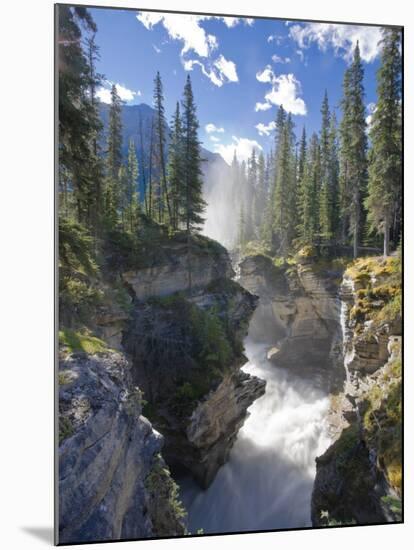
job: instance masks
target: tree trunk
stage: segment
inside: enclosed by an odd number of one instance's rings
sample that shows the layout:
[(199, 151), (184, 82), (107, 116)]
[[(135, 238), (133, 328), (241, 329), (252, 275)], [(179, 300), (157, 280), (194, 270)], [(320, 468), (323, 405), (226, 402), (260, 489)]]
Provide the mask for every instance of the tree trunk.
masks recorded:
[(389, 254), (389, 223), (388, 216), (386, 216), (384, 222), (384, 247), (383, 254), (386, 258)]

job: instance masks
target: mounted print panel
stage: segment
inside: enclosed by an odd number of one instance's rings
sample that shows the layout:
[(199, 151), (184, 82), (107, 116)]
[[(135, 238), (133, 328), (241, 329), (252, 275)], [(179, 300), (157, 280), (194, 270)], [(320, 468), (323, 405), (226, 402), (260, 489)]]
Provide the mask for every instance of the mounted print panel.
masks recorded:
[(402, 79), (403, 27), (154, 11), (61, 4), (56, 6), (56, 179), (58, 234), (58, 351), (56, 375), (56, 544), (67, 544), (402, 522), (402, 260)]

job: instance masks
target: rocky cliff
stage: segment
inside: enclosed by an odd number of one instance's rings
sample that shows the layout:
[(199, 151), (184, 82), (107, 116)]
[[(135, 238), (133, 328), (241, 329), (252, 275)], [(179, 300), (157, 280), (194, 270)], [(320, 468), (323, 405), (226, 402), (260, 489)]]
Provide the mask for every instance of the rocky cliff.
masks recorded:
[(70, 354), (62, 353), (58, 374), (59, 390), (59, 543), (116, 540), (168, 535), (183, 535), (185, 531), (184, 519), (185, 513), (177, 499), (177, 488), (160, 454), (163, 444), (163, 438), (142, 415), (142, 398), (140, 390), (132, 385), (130, 366), (124, 355), (116, 352), (107, 351), (97, 354), (74, 353)]
[(338, 361), (338, 349), (341, 339), (341, 333), (339, 321), (340, 305), (338, 294), (339, 281), (343, 270), (342, 265), (318, 262), (312, 257), (299, 255), (291, 264), (276, 265), (270, 258), (260, 255), (246, 257), (240, 264), (240, 282), (244, 288), (258, 295), (260, 299), (252, 324), (252, 335), (257, 338), (265, 336), (265, 341), (271, 341), (275, 344), (269, 352), (269, 358), (278, 365), (297, 371), (302, 376), (311, 378), (314, 383), (320, 387), (328, 389), (341, 383), (343, 376), (341, 369), (330, 368)]
[(224, 279), (211, 280), (207, 287), (199, 287), (189, 293), (175, 294), (165, 297), (135, 302), (134, 312), (130, 323), (125, 331), (124, 346), (132, 358), (134, 380), (143, 390), (148, 404), (146, 410), (155, 426), (165, 437), (165, 447), (163, 453), (168, 463), (175, 469), (186, 468), (202, 487), (208, 487), (220, 466), (225, 462), (239, 430), (247, 415), (247, 408), (264, 392), (265, 382), (244, 373), (239, 369), (246, 361), (243, 352), (243, 339), (256, 304), (256, 298), (232, 281)]
[(258, 299), (231, 279), (234, 275), (227, 252), (221, 245), (201, 236), (193, 236), (189, 243), (183, 232), (170, 236), (160, 228), (149, 226), (141, 229), (149, 233), (135, 250), (127, 237), (115, 233), (106, 249), (100, 277), (83, 275), (82, 287), (91, 299), (90, 306), (80, 308), (77, 296), (72, 293), (70, 301), (62, 301), (60, 334), (61, 354), (59, 377), (60, 444), (59, 448), (60, 542), (175, 536), (185, 534), (185, 514), (177, 498), (177, 488), (170, 474), (170, 468), (189, 471), (202, 487), (207, 487), (227, 457), (252, 402), (264, 393), (265, 382), (239, 370), (246, 360), (243, 354), (243, 340)]
[(335, 440), (332, 446), (317, 460), (317, 470), (312, 499), (312, 521), (314, 525), (361, 523), (379, 523), (401, 520), (402, 444), (401, 375), (401, 281), (400, 262), (398, 258), (381, 259), (369, 258), (356, 261), (345, 272), (341, 288), (342, 303), (343, 351), (346, 379), (343, 392), (332, 397), (332, 414)]

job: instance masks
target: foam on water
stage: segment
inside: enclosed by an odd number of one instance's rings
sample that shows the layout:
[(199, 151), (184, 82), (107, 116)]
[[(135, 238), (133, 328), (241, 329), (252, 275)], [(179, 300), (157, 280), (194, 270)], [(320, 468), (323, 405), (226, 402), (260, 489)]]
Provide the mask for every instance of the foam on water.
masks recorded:
[(307, 381), (299, 379), (287, 370), (278, 368), (265, 359), (268, 346), (247, 340), (244, 344), (249, 361), (242, 369), (267, 381), (266, 394), (253, 403), (249, 410), (250, 415), (240, 431), (227, 463), (221, 468), (211, 486), (205, 491), (200, 490), (190, 478), (179, 480), (182, 499), (189, 513), (189, 531), (194, 532), (201, 528), (207, 533), (214, 533), (289, 528), (310, 526), (310, 503), (315, 470), (315, 458), (324, 452), (330, 443), (325, 419), (329, 408), (329, 398)]

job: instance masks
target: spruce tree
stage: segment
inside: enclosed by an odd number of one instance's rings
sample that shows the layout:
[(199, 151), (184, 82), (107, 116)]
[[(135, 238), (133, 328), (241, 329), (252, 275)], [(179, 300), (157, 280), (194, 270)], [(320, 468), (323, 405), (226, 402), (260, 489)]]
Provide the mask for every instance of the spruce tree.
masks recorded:
[(182, 210), (184, 206), (182, 199), (183, 197), (184, 173), (184, 147), (182, 123), (181, 119), (179, 103), (177, 101), (175, 113), (172, 120), (171, 127), (171, 135), (169, 147), (168, 170), (168, 176), (171, 198), (171, 225), (173, 229), (178, 229), (179, 219), (182, 219)]
[(353, 256), (357, 258), (361, 230), (364, 223), (363, 200), (366, 192), (367, 174), (367, 144), (363, 79), (364, 73), (360, 56), (359, 44), (357, 43), (352, 64), (347, 70), (344, 77), (342, 106), (343, 114), (341, 125), (341, 202), (342, 212), (347, 221), (348, 231), (352, 237)]
[(312, 245), (316, 243), (319, 229), (319, 196), (321, 176), (321, 162), (320, 147), (318, 137), (315, 132), (311, 137), (308, 148), (302, 184), (300, 189), (299, 208), (299, 224), (298, 229), (300, 244), (310, 244)]
[(247, 176), (247, 184), (245, 202), (246, 205), (245, 209), (246, 231), (246, 239), (249, 241), (254, 239), (256, 235), (257, 204), (257, 187), (258, 167), (255, 148), (253, 148), (251, 156), (248, 161)]
[(154, 80), (154, 91), (155, 127), (155, 155), (158, 162), (159, 180), (157, 191), (157, 200), (158, 220), (160, 223), (164, 221), (165, 208), (167, 210), (169, 220), (172, 217), (170, 204), (169, 191), (167, 183), (165, 147), (166, 145), (166, 130), (167, 126), (165, 117), (163, 87), (161, 77), (158, 71)]
[[(88, 35), (96, 33), (96, 26), (87, 8), (59, 5), (58, 34), (59, 82), (59, 136), (59, 187), (63, 210), (67, 216), (76, 216), (77, 221), (89, 227), (98, 222), (94, 217), (95, 187), (98, 164), (98, 160), (93, 147), (100, 125), (93, 103), (94, 99), (90, 94), (92, 67), (82, 45), (82, 27)], [(95, 82), (99, 83), (99, 75), (94, 75)]]
[(276, 251), (284, 257), (289, 250), (295, 235), (296, 201), (296, 185), (295, 162), (293, 124), (290, 114), (286, 117), (282, 106), (279, 110), (276, 126), (276, 144), (277, 148), (276, 157), (276, 174), (275, 183), (272, 200), (273, 205), (272, 219), (273, 241), (276, 247)]
[(117, 91), (116, 86), (112, 84), (111, 93), (111, 102), (109, 110), (109, 117), (107, 143), (106, 168), (105, 210), (105, 215), (107, 223), (111, 228), (116, 225), (122, 196), (120, 180), (120, 171), (122, 163), (122, 124), (121, 117), (122, 103)]
[(327, 92), (325, 90), (325, 94), (321, 109), (322, 121), (320, 136), (321, 172), (321, 182), (319, 222), (320, 230), (320, 235), (323, 242), (330, 242), (335, 238), (338, 218), (337, 203), (338, 205), (338, 178), (337, 155), (336, 132), (336, 119), (334, 114), (330, 112)]
[(129, 231), (133, 232), (138, 221), (139, 207), (139, 198), (138, 183), (139, 173), (138, 162), (136, 154), (135, 144), (133, 138), (130, 138), (128, 151), (128, 155), (126, 169), (126, 186), (125, 190), (126, 194), (126, 203), (125, 216)]
[(368, 212), (368, 219), (373, 230), (383, 234), (383, 252), (385, 257), (389, 255), (389, 240), (393, 219), (398, 216), (402, 185), (402, 140), (401, 117), (401, 56), (400, 49), (401, 34), (399, 30), (393, 29), (383, 29), (381, 65), (377, 73), (377, 94), (378, 100), (372, 119), (370, 138), (372, 143), (371, 160), (369, 168), (368, 195), (366, 201)]
[(194, 100), (190, 76), (188, 75), (184, 90), (184, 94), (182, 102), (182, 120), (184, 157), (183, 162), (183, 184), (180, 194), (180, 201), (183, 206), (181, 218), (188, 233), (198, 231), (202, 225), (204, 221), (203, 215), (206, 205), (202, 195), (202, 180), (200, 143), (198, 137), (198, 131), (199, 125), (196, 113), (196, 106)]

